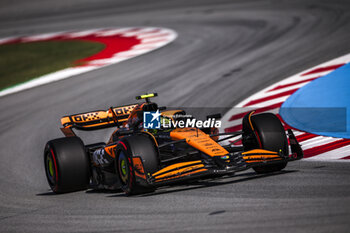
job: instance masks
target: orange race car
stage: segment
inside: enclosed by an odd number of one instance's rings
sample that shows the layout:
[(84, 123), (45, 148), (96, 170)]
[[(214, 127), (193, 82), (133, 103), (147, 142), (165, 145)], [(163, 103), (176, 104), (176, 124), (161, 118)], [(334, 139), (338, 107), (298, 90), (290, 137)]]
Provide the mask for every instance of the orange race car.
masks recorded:
[[(212, 115), (207, 117), (207, 121), (201, 122), (188, 115), (182, 110), (167, 110), (150, 101), (151, 97), (158, 96), (154, 93), (139, 96), (135, 99), (144, 99), (145, 102), (117, 107), (112, 107), (107, 110), (95, 111), (61, 117), (62, 131), (66, 137), (55, 139), (47, 142), (44, 152), (45, 169), (48, 182), (54, 193), (62, 193), (90, 189), (102, 189), (123, 190), (127, 195), (151, 192), (158, 187), (189, 179), (198, 179), (230, 175), (240, 171), (252, 168), (258, 173), (265, 173), (276, 172), (284, 169), (289, 161), (297, 160), (303, 158), (303, 152), (291, 130), (285, 131), (279, 119), (273, 113), (264, 113), (254, 115), (254, 111), (247, 114), (242, 121), (243, 131), (228, 133), (219, 133), (217, 128), (220, 124), (219, 115)], [(108, 142), (85, 145), (81, 139), (72, 130), (96, 130), (108, 127), (116, 127)], [(243, 146), (234, 146), (235, 140), (242, 140)], [(232, 137), (234, 141), (228, 141)]]

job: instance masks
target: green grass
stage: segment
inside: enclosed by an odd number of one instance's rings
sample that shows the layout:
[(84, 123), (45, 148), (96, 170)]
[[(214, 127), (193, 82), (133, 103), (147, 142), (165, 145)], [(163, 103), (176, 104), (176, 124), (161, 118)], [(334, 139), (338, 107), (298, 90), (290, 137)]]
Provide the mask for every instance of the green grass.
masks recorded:
[(45, 42), (39, 42), (21, 43), (4, 45), (0, 45), (0, 90), (7, 88), (12, 86), (55, 71), (74, 66), (74, 61), (90, 56), (102, 50), (105, 46), (104, 44), (96, 42), (74, 41), (47, 41)]

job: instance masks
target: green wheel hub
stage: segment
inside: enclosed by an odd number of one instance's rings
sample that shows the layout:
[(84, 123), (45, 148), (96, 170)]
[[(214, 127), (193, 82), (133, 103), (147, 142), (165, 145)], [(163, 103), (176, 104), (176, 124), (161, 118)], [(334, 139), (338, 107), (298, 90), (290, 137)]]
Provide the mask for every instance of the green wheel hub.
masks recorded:
[(123, 151), (121, 151), (119, 155), (119, 171), (120, 177), (123, 183), (127, 183), (128, 178), (128, 171), (129, 173), (127, 157), (125, 155)]
[(52, 160), (49, 158), (48, 160), (49, 172), (50, 176), (53, 176), (54, 175), (54, 171), (53, 164)]
[(122, 160), (121, 163), (121, 171), (124, 176), (128, 173), (127, 172), (126, 164), (125, 160)]
[(51, 154), (49, 153), (46, 158), (46, 171), (49, 181), (50, 184), (53, 185), (55, 184), (55, 169), (53, 160)]

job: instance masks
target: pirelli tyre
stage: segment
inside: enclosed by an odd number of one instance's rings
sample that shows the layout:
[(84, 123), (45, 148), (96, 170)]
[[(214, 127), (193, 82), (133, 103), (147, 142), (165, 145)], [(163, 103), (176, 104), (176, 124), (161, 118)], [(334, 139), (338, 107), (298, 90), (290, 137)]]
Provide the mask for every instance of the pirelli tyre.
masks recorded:
[[(248, 113), (243, 119), (243, 141), (244, 149), (248, 150), (260, 148), (272, 151), (280, 152), (284, 155), (288, 155), (288, 143), (286, 134), (283, 126), (277, 116), (271, 113), (265, 113), (254, 115), (251, 112), (250, 116)], [(254, 167), (252, 168), (258, 173), (267, 173), (279, 171), (285, 168), (288, 162), (284, 161), (279, 163), (265, 165)]]
[(122, 138), (119, 142), (116, 148), (115, 168), (120, 180), (122, 186), (122, 190), (128, 195), (141, 194), (155, 191), (155, 187), (147, 183), (147, 174), (152, 174), (158, 170), (159, 170), (159, 162), (158, 151), (154, 141), (148, 135), (141, 134), (131, 136)]
[(45, 147), (44, 153), (45, 171), (48, 182), (53, 192), (58, 193), (64, 193), (83, 190), (87, 189), (88, 187), (90, 176), (90, 164), (88, 156), (85, 151), (84, 145), (82, 141), (79, 137), (67, 137), (63, 138), (55, 139), (48, 142)]

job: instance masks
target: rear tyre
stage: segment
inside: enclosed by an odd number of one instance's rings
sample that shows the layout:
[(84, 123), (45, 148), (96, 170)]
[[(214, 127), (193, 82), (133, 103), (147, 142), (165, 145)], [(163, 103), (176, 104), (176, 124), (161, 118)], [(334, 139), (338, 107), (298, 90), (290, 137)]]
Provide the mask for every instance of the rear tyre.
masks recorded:
[[(252, 130), (250, 125), (248, 116), (244, 117), (243, 122), (243, 143), (245, 151), (259, 148), (277, 152), (282, 152), (283, 155), (288, 155), (288, 143), (286, 134), (283, 126), (277, 116), (271, 113), (264, 113), (251, 116), (251, 122), (255, 131)], [(279, 171), (285, 168), (288, 162), (281, 162), (279, 163), (271, 164), (254, 167), (252, 168), (258, 173), (267, 173)]]
[[(159, 170), (159, 160), (157, 148), (153, 140), (146, 135), (139, 134), (141, 135), (134, 135), (129, 137), (125, 137), (121, 140), (117, 146), (116, 151), (115, 167), (120, 179), (122, 186), (122, 190), (128, 195), (141, 194), (155, 191), (155, 186), (149, 184), (146, 180), (146, 174), (152, 174), (158, 170)], [(142, 162), (143, 168), (143, 173), (139, 165), (134, 163), (139, 157)]]
[(80, 138), (76, 137), (68, 137), (51, 140), (46, 144), (44, 152), (44, 157), (46, 176), (51, 189), (56, 193), (64, 193), (83, 190), (87, 189), (88, 187), (90, 175), (90, 164), (89, 159), (85, 151), (84, 145)]

